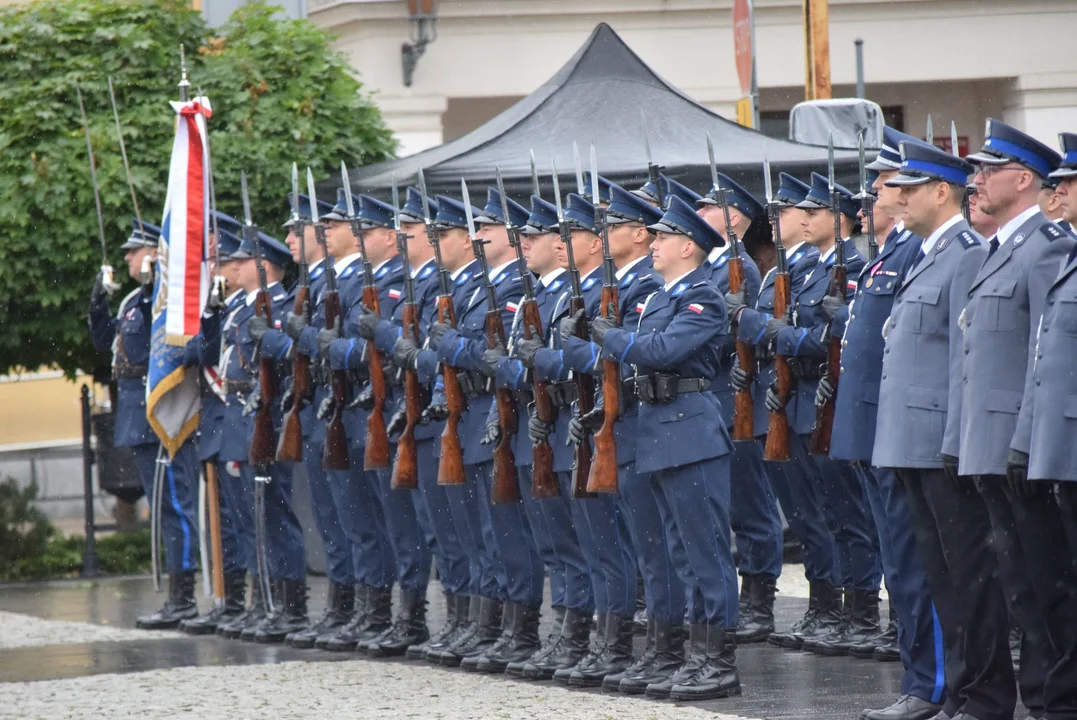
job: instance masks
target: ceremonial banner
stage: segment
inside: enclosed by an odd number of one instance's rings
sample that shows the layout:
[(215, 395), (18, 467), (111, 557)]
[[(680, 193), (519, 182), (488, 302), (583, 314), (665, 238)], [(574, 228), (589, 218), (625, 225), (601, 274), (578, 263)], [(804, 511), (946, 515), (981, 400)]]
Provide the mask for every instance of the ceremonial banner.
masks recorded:
[(178, 116), (169, 172), (155, 280), (151, 345), (147, 384), (147, 416), (149, 423), (170, 455), (174, 454), (199, 424), (200, 396), (197, 373), (188, 373), (183, 363), (184, 347), (199, 330), (199, 323), (209, 286), (208, 251), (209, 176), (206, 164), (206, 119), (212, 115), (208, 99), (203, 97), (192, 101), (170, 103)]

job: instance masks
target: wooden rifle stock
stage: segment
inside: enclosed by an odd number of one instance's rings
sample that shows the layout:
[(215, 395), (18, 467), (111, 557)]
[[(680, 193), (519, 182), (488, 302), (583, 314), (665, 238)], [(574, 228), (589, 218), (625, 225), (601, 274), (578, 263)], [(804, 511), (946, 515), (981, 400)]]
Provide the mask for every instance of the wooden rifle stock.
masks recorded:
[[(501, 433), (493, 451), (493, 474), (491, 492), (491, 504), (502, 504), (519, 502), (521, 498), (514, 454), (511, 445), (512, 438), (518, 430), (518, 423), (516, 403), (511, 391), (506, 388), (500, 388), (495, 391), (495, 401)], [(485, 322), (485, 332), (487, 340), (487, 347), (491, 349), (503, 344), (505, 335), (500, 309), (495, 305), (487, 311)]]
[[(833, 320), (831, 320), (827, 348), (827, 360), (825, 366), (825, 376), (834, 390), (830, 399), (816, 409), (816, 418), (812, 431), (809, 450), (814, 454), (829, 455), (835, 414), (835, 404), (840, 374), (842, 338), (833, 332), (834, 328)], [(847, 271), (844, 262), (833, 265), (831, 280), (828, 295), (844, 298), (847, 284)], [(843, 242), (840, 238), (836, 242)]]
[[(594, 435), (594, 451), (586, 489), (588, 493), (618, 493), (618, 467), (614, 431), (614, 427), (621, 413), (621, 367), (619, 363), (609, 360), (603, 360), (603, 422)], [(605, 285), (601, 291), (600, 310), (603, 317), (609, 317), (612, 304), (614, 319), (619, 323), (619, 294), (616, 285)]]
[[(368, 340), (366, 347), (368, 354), (368, 365), (374, 404), (368, 416), (364, 462), (364, 469), (371, 470), (388, 467), (390, 463), (390, 450), (384, 411), (387, 392), (387, 382), (382, 359), (373, 342)], [(372, 284), (367, 284), (363, 289), (363, 305), (376, 314), (380, 314), (380, 304), (376, 287)]]
[[(323, 453), (323, 470), (349, 470), (348, 445), (342, 415), (347, 399), (349, 385), (346, 370), (332, 370), (330, 374), (330, 391), (332, 399), (332, 412), (326, 423), (326, 436)], [(326, 327), (334, 327), (342, 317), (341, 303), (338, 292), (334, 289), (326, 292), (324, 303)]]
[[(532, 499), (544, 499), (561, 496), (560, 487), (554, 469), (554, 453), (547, 438), (533, 444)], [(548, 383), (532, 377), (532, 385), (534, 400), (534, 411), (538, 420), (549, 426), (556, 424), (557, 414), (548, 391)], [(524, 302), (519, 311), (522, 316), (524, 338), (529, 340), (542, 337), (541, 317), (537, 303), (533, 298)]]
[[(583, 499), (596, 497), (595, 493), (588, 491), (587, 486), (591, 472), (593, 457), (592, 445), (586, 439), (576, 446), (572, 472), (571, 495), (572, 499)], [(588, 372), (575, 373), (575, 382), (577, 394), (577, 408), (581, 417), (594, 410), (595, 404), (595, 380)], [(590, 342), (590, 328), (585, 314), (577, 326), (576, 336), (586, 341)], [(569, 303), (569, 315), (572, 316), (584, 308), (583, 296), (571, 296)]]
[[(303, 458), (303, 443), (300, 413), (309, 403), (313, 390), (313, 384), (311, 374), (310, 357), (302, 353), (296, 352), (293, 360), (292, 383), (292, 403), (284, 415), (281, 433), (277, 446), (276, 459), (281, 462), (300, 462)], [(295, 314), (306, 314), (310, 305), (310, 286), (299, 286), (296, 291), (294, 310)]]
[[(467, 401), (459, 382), (457, 369), (447, 364), (442, 363), (441, 370), (448, 414), (441, 438), (441, 453), (438, 472), (438, 484), (443, 486), (466, 484), (466, 477), (464, 467), (462, 446), (459, 435), (459, 427), (462, 416), (467, 406)], [(437, 302), (438, 321), (453, 327), (457, 327), (451, 295), (440, 295)]]
[[(787, 356), (777, 353), (775, 362), (777, 393), (783, 405), (779, 411), (770, 411), (768, 421), (768, 430), (764, 450), (764, 459), (771, 461), (791, 461), (790, 434), (786, 406), (793, 393), (794, 383)], [(774, 283), (774, 317), (784, 317), (788, 312), (791, 294), (789, 274), (780, 267), (775, 276)]]
[[(276, 444), (271, 413), (271, 405), (275, 395), (276, 385), (274, 362), (272, 357), (260, 352), (259, 363), (259, 392), (261, 396), (261, 403), (254, 419), (254, 428), (249, 453), (250, 464), (260, 467), (267, 466), (274, 461)], [(268, 324), (272, 325), (272, 311), (268, 292), (264, 288), (257, 293), (255, 301), (255, 313), (266, 320)]]
[[(404, 404), (406, 424), (397, 442), (397, 452), (391, 480), (391, 488), (413, 490), (418, 488), (417, 447), (415, 437), (415, 429), (418, 424), (422, 409), (421, 404), (421, 390), (417, 372), (409, 369), (404, 374)], [(402, 336), (418, 343), (419, 333), (419, 312), (415, 303), (409, 303), (404, 306), (402, 318)]]
[[(751, 380), (756, 374), (757, 367), (753, 347), (739, 339), (735, 342), (738, 365), (747, 375), (749, 384), (742, 390), (736, 392), (734, 398), (733, 432), (731, 437), (735, 441), (747, 441), (754, 440), (754, 405), (750, 385)], [(741, 292), (745, 285), (742, 259), (738, 256), (730, 259), (728, 263), (730, 293)], [(731, 331), (736, 337), (736, 325), (731, 319)]]

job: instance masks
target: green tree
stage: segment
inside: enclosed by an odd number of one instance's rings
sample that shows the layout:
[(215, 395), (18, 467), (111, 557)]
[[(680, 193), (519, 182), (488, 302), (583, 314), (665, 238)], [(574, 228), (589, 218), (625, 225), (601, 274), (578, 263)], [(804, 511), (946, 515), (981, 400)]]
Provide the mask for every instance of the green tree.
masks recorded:
[(257, 3), (242, 7), (219, 31), (211, 32), (184, 0), (41, 0), (0, 11), (0, 232), (0, 373), (52, 364), (68, 372), (93, 369), (105, 360), (90, 347), (85, 318), (89, 288), (101, 262), (93, 195), (75, 88), (83, 92), (95, 152), (110, 260), (123, 280), (122, 243), (131, 230), (133, 214), (108, 97), (107, 77), (113, 77), (124, 136), (143, 220), (159, 225), (164, 200), (175, 116), (167, 101), (177, 99), (180, 44), (186, 45), (189, 80), (209, 97), (214, 111), (209, 125), (218, 209), (239, 215), (239, 172), (248, 171), (255, 221), (272, 234), (283, 218), (292, 162), (313, 168), (317, 178), (329, 178), (342, 159), (352, 167), (385, 159), (395, 151), (395, 141), (342, 55), (332, 49), (330, 36), (307, 21), (273, 20), (276, 8)]

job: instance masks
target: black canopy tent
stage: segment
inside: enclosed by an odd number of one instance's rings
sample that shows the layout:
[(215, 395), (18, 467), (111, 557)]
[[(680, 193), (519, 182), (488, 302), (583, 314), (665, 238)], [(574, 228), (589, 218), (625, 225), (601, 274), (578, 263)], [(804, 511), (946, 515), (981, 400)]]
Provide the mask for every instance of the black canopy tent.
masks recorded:
[[(550, 175), (553, 160), (562, 178), (562, 191), (575, 190), (572, 142), (577, 141), (584, 169), (589, 169), (589, 145), (595, 143), (599, 174), (631, 188), (646, 181), (646, 159), (641, 111), (646, 117), (654, 162), (662, 166), (666, 174), (701, 192), (710, 185), (705, 136), (709, 132), (714, 144), (716, 161), (721, 170), (763, 197), (762, 162), (769, 157), (776, 182), (779, 169), (806, 179), (810, 170), (826, 172), (826, 148), (772, 138), (729, 121), (699, 104), (658, 76), (632, 51), (609, 25), (601, 22), (574, 56), (546, 83), (496, 117), (461, 138), (413, 155), (364, 167), (352, 174), (354, 190), (382, 195), (395, 177), (401, 187), (416, 183), (418, 167), (423, 167), (430, 192), (458, 195), (460, 177), (473, 186), (472, 201), (480, 205), (485, 186), (494, 182), (494, 166), (500, 167), (510, 194), (526, 197), (531, 187), (529, 150), (534, 150), (546, 198), (552, 194)], [(837, 151), (839, 178), (856, 179), (856, 155), (847, 151)]]

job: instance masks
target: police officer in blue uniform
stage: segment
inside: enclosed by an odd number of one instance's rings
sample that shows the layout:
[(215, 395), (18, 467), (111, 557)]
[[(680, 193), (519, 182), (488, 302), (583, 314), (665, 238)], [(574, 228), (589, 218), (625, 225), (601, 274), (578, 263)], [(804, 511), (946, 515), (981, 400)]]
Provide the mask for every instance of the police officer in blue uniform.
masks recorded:
[(1070, 573), (1056, 574), (1052, 566), (1043, 567), (1044, 553), (1056, 552), (1063, 539), (1048, 517), (1040, 517), (1052, 501), (1041, 484), (1026, 482), (1028, 459), (1022, 438), (1011, 451), (1026, 386), (1033, 383), (1037, 338), (1059, 328), (1040, 322), (1048, 292), (1077, 240), (1053, 224), (1041, 211), (1036, 200), (1044, 180), (1062, 160), (1053, 149), (994, 119), (988, 121), (984, 147), (968, 159), (980, 166), (975, 177), (981, 208), (1000, 224), (988, 245), (988, 256), (972, 284), (965, 313), (962, 376), (963, 393), (959, 453), (959, 474), (973, 477), (990, 515), (999, 576), (1013, 621), (1022, 630), (1021, 675), (1037, 671), (1047, 717), (1077, 714), (1071, 660), (1060, 657), (1067, 643), (1054, 641), (1051, 627), (1070, 621), (1065, 610), (1054, 606), (1074, 587)]
[[(239, 499), (224, 463), (218, 462), (221, 443), (225, 396), (219, 367), (202, 364), (202, 335), (200, 331), (188, 344), (185, 350), (185, 365), (192, 372), (198, 372), (202, 390), (198, 439), (199, 462), (213, 465), (218, 477), (220, 531), (221, 537), (224, 602), (203, 615), (180, 623), (180, 629), (191, 635), (213, 634), (218, 625), (236, 620), (245, 610), (246, 572), (254, 566), (245, 547), (240, 542), (234, 505)], [(218, 213), (218, 233), (210, 236), (216, 243), (220, 266), (210, 268), (214, 274), (220, 276), (225, 284), (227, 296), (212, 294), (207, 302), (207, 314), (223, 312), (242, 298), (242, 290), (236, 289), (236, 265), (229, 256), (239, 248), (241, 239), (228, 229), (238, 229), (238, 222), (226, 215)]]
[[(669, 697), (679, 700), (700, 700), (739, 694), (740, 684), (735, 661), (735, 632), (737, 624), (737, 586), (729, 533), (729, 468), (732, 443), (725, 428), (719, 401), (709, 389), (720, 373), (720, 352), (729, 327), (724, 300), (710, 282), (710, 268), (704, 266), (708, 253), (726, 241), (686, 202), (674, 196), (661, 220), (650, 227), (659, 233), (652, 247), (654, 266), (667, 282), (645, 300), (636, 328), (619, 328), (612, 318), (595, 318), (592, 323), (592, 339), (602, 347), (602, 358), (633, 365), (640, 402), (635, 470), (651, 482), (660, 511), (682, 539), (685, 563), (676, 565), (691, 593), (702, 597), (702, 620), (690, 624), (690, 654), (684, 666), (660, 686), (669, 685)], [(674, 437), (693, 437), (693, 443), (671, 443)], [(682, 550), (671, 545), (671, 554)]]
[[(741, 578), (740, 601), (737, 639), (739, 643), (763, 642), (774, 630), (773, 608), (777, 579), (781, 573), (783, 544), (782, 524), (775, 496), (762, 459), (762, 445), (754, 440), (735, 443), (731, 464), (732, 475), (737, 478), (732, 494), (731, 520), (739, 558), (738, 572)], [(735, 300), (742, 306), (755, 307), (762, 281), (758, 267), (742, 244), (750, 228), (764, 226), (764, 235), (770, 235), (765, 208), (747, 190), (724, 174), (717, 173), (719, 186), (726, 196), (732, 229), (738, 239), (744, 280)], [(714, 390), (720, 401), (727, 429), (733, 430), (734, 392), (730, 378), (736, 356), (736, 335), (731, 333), (722, 352), (722, 372)], [(730, 249), (726, 246), (714, 250), (707, 259), (712, 271), (712, 282), (724, 296), (730, 291), (729, 273)], [(723, 236), (730, 236), (716, 190), (712, 188), (705, 197), (698, 201), (700, 215)]]
[(168, 495), (161, 499), (161, 528), (164, 536), (165, 558), (169, 576), (169, 597), (157, 612), (137, 618), (136, 626), (145, 629), (176, 628), (181, 621), (198, 616), (194, 596), (195, 569), (198, 557), (196, 512), (198, 473), (198, 454), (193, 435), (184, 442), (173, 457), (167, 458), (147, 420), (146, 407), (146, 377), (149, 360), (153, 293), (153, 270), (161, 228), (135, 220), (131, 237), (122, 245), (130, 276), (141, 285), (122, 299), (116, 317), (110, 314), (104, 274), (97, 275), (91, 294), (89, 324), (93, 345), (99, 351), (113, 352), (113, 374), (118, 386), (114, 442), (115, 447), (133, 447), (140, 481), (148, 501), (152, 503), (155, 473), (159, 470), (165, 474), (160, 488)]

